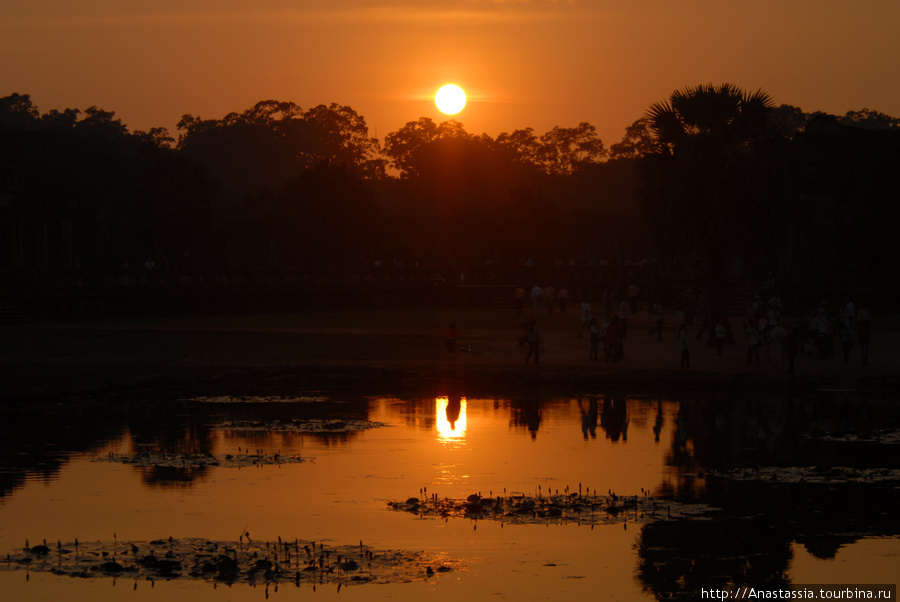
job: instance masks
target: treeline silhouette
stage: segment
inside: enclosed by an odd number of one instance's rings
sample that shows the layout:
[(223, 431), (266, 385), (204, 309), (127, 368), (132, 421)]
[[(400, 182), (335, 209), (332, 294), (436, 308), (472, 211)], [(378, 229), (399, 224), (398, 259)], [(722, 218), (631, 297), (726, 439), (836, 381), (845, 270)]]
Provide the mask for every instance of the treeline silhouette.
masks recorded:
[[(591, 124), (555, 128), (539, 136), (531, 127), (493, 137), (467, 133), (461, 123), (420, 118), (379, 140), (369, 136), (366, 120), (351, 108), (332, 103), (304, 110), (291, 102), (263, 101), (244, 111), (213, 120), (187, 114), (179, 121), (177, 141), (165, 128), (131, 132), (112, 112), (93, 107), (40, 113), (26, 93), (0, 98), (0, 269), (9, 270), (136, 267), (145, 265), (210, 266), (348, 266), (384, 262), (512, 265), (530, 256), (536, 262), (640, 259), (662, 252), (667, 259), (704, 260), (697, 238), (685, 249), (669, 244), (683, 234), (660, 225), (656, 207), (640, 194), (642, 183), (659, 182), (637, 168), (664, 147), (670, 154), (675, 145), (666, 141), (647, 114), (627, 128), (624, 138), (607, 150)], [(833, 118), (784, 105), (766, 110), (766, 130), (786, 143), (787, 164), (799, 178), (778, 181), (795, 198), (821, 177), (840, 190), (854, 188), (862, 178), (874, 196), (884, 196), (881, 166), (870, 158), (885, 151), (884, 143), (863, 139), (873, 150), (853, 164), (855, 176), (834, 167), (847, 145), (841, 140), (811, 150), (799, 144), (808, 122), (828, 120), (842, 127), (900, 131), (898, 119), (868, 109)], [(702, 204), (673, 207), (682, 230), (696, 218), (699, 229), (709, 232)], [(757, 236), (761, 246), (779, 246), (784, 235), (768, 214), (769, 228)], [(756, 270), (764, 270), (773, 253), (766, 253)], [(887, 156), (897, 153), (895, 134)]]

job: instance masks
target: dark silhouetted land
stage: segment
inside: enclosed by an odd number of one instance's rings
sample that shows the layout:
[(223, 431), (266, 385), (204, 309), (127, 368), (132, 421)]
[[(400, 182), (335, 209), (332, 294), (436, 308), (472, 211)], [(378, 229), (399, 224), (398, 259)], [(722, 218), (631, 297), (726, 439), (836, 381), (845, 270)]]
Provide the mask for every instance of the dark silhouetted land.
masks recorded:
[[(213, 387), (220, 390), (236, 384), (264, 384), (269, 388), (360, 386), (462, 386), (484, 391), (493, 387), (536, 386), (579, 388), (621, 384), (634, 390), (688, 387), (893, 387), (900, 383), (900, 332), (891, 320), (875, 321), (868, 367), (861, 364), (857, 347), (852, 351), (850, 364), (843, 363), (839, 347), (833, 359), (821, 360), (809, 354), (798, 359), (794, 378), (787, 376), (787, 364), (773, 356), (758, 367), (747, 367), (742, 335), (718, 358), (714, 348), (694, 339), (698, 326), (689, 327), (691, 370), (681, 371), (674, 314), (668, 315), (662, 342), (648, 336), (652, 317), (643, 312), (631, 319), (622, 362), (588, 361), (588, 337), (576, 338), (579, 315), (572, 312), (539, 316), (543, 341), (540, 366), (524, 363), (527, 348), (518, 346), (519, 322), (532, 316), (527, 310), (520, 318), (513, 310), (491, 309), (432, 308), (420, 309), (323, 311), (292, 314), (175, 317), (5, 326), (0, 357), (3, 367), (2, 398), (8, 402), (42, 397), (157, 390), (190, 390), (199, 394)], [(460, 334), (454, 359), (448, 359), (442, 337), (449, 322), (455, 322)]]

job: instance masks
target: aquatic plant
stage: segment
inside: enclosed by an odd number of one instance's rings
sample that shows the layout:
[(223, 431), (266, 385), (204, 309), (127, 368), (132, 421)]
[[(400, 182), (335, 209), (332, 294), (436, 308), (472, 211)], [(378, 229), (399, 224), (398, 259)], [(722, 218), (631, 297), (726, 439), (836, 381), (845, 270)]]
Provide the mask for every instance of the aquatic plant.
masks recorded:
[(176, 539), (172, 537), (145, 542), (131, 541), (125, 547), (114, 534), (113, 541), (58, 543), (55, 551), (45, 544), (25, 547), (7, 555), (0, 563), (0, 570), (46, 571), (58, 575), (80, 578), (109, 577), (134, 579), (136, 588), (139, 581), (190, 579), (213, 582), (276, 585), (348, 585), (370, 583), (392, 583), (422, 580), (459, 567), (459, 563), (441, 555), (406, 551), (372, 549), (361, 541), (356, 545), (326, 546), (324, 542), (280, 538), (276, 541), (252, 541), (245, 529), (237, 541), (216, 541), (194, 538)]
[(506, 493), (493, 497), (491, 492), (487, 497), (475, 492), (464, 499), (442, 498), (434, 493), (420, 497), (411, 497), (402, 502), (390, 501), (387, 506), (392, 510), (412, 513), (422, 518), (488, 520), (517, 524), (552, 524), (575, 523), (583, 525), (617, 524), (630, 522), (639, 523), (687, 518), (705, 518), (717, 509), (704, 504), (689, 504), (655, 498), (643, 489), (640, 495), (620, 496), (609, 490), (607, 495), (582, 490), (580, 483), (578, 491), (568, 490), (543, 493), (539, 486), (534, 495), (517, 492)]

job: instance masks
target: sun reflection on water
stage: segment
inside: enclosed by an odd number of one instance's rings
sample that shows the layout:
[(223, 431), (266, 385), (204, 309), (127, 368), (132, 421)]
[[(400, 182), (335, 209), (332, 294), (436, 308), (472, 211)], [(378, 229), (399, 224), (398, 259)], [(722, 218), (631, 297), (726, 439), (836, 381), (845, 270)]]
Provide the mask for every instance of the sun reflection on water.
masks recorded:
[(436, 427), (439, 441), (460, 441), (465, 438), (466, 428), (466, 407), (467, 403), (466, 398), (460, 398), (438, 397), (436, 400)]

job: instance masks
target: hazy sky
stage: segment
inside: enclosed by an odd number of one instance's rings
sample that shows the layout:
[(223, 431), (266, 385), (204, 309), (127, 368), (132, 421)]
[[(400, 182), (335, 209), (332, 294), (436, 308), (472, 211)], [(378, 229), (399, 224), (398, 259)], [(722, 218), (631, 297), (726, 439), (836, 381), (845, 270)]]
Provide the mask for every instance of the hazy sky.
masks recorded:
[(470, 96), (466, 109), (456, 117), (470, 133), (495, 135), (531, 126), (540, 134), (557, 125), (571, 127), (585, 120), (595, 125), (607, 146), (621, 139), (625, 127), (644, 113), (648, 106), (684, 86), (727, 81), (748, 90), (764, 89), (778, 102), (837, 114), (866, 107), (900, 117), (900, 0), (408, 0), (1, 0), (0, 5), (0, 97), (14, 92), (30, 94), (39, 111), (96, 106), (113, 111), (133, 130), (165, 126), (175, 135), (175, 124), (185, 112), (210, 119), (246, 109), (262, 99), (290, 100), (304, 108), (336, 102), (356, 109), (379, 138), (422, 116), (445, 119), (433, 105), (433, 92), (445, 82), (459, 83)]

